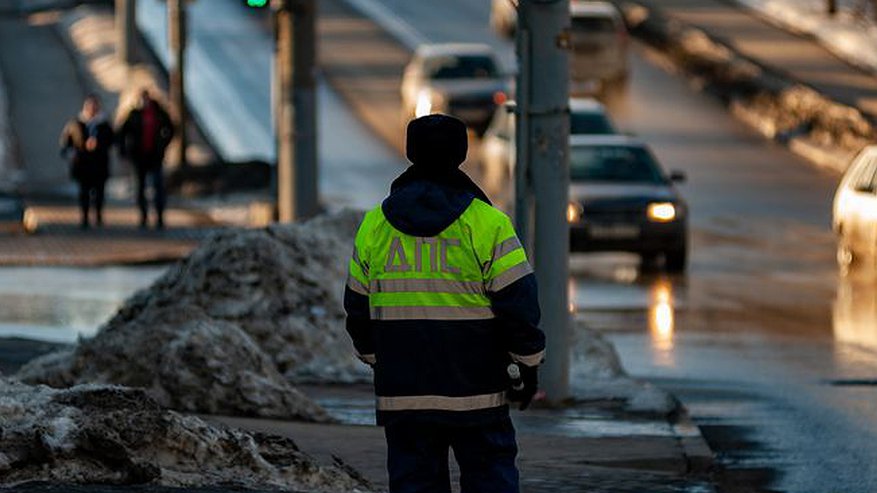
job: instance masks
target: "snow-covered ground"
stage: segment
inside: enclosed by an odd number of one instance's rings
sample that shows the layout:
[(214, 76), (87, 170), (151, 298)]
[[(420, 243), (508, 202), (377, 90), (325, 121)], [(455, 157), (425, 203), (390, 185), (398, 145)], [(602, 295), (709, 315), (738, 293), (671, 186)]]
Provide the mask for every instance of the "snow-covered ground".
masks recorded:
[(833, 18), (826, 14), (826, 0), (736, 0), (737, 2), (758, 12), (770, 20), (788, 29), (813, 36), (836, 55), (852, 64), (877, 72), (877, 22), (871, 0), (837, 0), (838, 12)]

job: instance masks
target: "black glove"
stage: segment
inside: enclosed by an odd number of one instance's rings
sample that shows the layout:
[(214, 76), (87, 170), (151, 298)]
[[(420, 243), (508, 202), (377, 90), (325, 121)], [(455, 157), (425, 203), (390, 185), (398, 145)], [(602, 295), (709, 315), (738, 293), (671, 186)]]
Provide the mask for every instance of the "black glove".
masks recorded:
[[(538, 389), (538, 367), (534, 366), (530, 367), (521, 363), (517, 363), (520, 373), (520, 382), (512, 382), (511, 387), (507, 393), (508, 400), (512, 402), (520, 402), (519, 410), (526, 410), (529, 406)], [(519, 387), (517, 390), (515, 386)]]

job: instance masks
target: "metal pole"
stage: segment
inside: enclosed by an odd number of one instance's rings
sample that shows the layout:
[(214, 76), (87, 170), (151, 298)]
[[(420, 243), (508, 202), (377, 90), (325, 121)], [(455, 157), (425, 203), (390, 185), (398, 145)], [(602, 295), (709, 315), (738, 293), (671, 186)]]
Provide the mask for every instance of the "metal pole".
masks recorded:
[[(519, 69), (517, 77), (518, 98), (515, 110), (516, 131), (515, 136), (516, 141), (515, 172), (515, 223), (520, 240), (531, 257), (533, 252), (532, 217), (532, 190), (530, 186), (529, 165), (529, 101), (531, 68), (530, 67), (530, 31), (519, 23), (516, 32), (516, 50), (519, 62)], [(528, 96), (521, 97), (522, 93)]]
[(185, 68), (186, 24), (186, 9), (183, 0), (168, 0), (167, 4), (168, 14), (168, 29), (170, 53), (169, 82), (171, 103), (176, 115), (176, 119), (178, 146), (175, 150), (176, 154), (171, 160), (183, 168), (188, 166), (186, 154), (188, 140), (186, 133), (186, 128), (188, 120), (187, 109), (185, 101), (185, 80), (184, 76)]
[(305, 218), (315, 216), (318, 212), (317, 125), (316, 79), (316, 26), (317, 4), (316, 0), (297, 0), (293, 17), (293, 45), (294, 54), (293, 83), (293, 96), (295, 124), (296, 199), (299, 216)]
[(571, 332), (568, 299), (569, 226), (566, 219), (569, 190), (569, 61), (568, 53), (569, 0), (520, 0), (519, 9), (522, 28), (529, 32), (527, 50), (522, 50), (523, 59), (520, 65), (528, 69), (528, 92), (518, 96), (523, 98), (525, 111), (524, 120), (527, 124), (527, 166), (532, 180), (535, 208), (535, 268), (540, 291), (540, 303), (543, 315), (542, 326), (546, 334), (546, 360), (543, 370), (543, 384), (549, 403), (558, 404), (569, 398), (569, 371)]
[(276, 124), (277, 150), (276, 177), (278, 217), (280, 222), (293, 222), (297, 216), (295, 193), (296, 186), (295, 161), (294, 128), (293, 75), (293, 27), (292, 14), (284, 1), (275, 12), (276, 20), (275, 79), (277, 99)]
[(116, 0), (115, 4), (116, 8), (117, 54), (119, 61), (126, 65), (133, 64), (136, 60), (137, 53), (136, 16), (136, 0)]
[(277, 195), (279, 220), (284, 223), (312, 216), (319, 212), (317, 173), (317, 113), (315, 72), (316, 68), (316, 0), (298, 0), (294, 1), (275, 1), (276, 29), (277, 42), (275, 64), (277, 95)]

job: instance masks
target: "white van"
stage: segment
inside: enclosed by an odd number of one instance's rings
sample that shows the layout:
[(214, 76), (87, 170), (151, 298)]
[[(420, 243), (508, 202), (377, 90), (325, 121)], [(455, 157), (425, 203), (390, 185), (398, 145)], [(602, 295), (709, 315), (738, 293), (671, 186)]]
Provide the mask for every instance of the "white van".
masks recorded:
[(570, 61), (571, 74), (570, 89), (571, 95), (592, 95), (613, 90), (623, 90), (626, 86), (629, 73), (628, 60), (628, 35), (622, 16), (615, 6), (607, 2), (597, 1), (593, 2), (571, 2), (571, 37), (570, 41), (572, 53)]

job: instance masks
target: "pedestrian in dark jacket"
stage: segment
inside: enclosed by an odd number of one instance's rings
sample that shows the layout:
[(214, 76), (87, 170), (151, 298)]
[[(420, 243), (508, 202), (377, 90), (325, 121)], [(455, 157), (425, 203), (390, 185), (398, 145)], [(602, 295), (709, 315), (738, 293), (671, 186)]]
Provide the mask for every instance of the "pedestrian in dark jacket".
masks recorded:
[(384, 425), (388, 448), (389, 487), (391, 493), (451, 493), (447, 456), (451, 447), (460, 468), (461, 493), (518, 493), (519, 483), (515, 461), (517, 447), (506, 401), (518, 402), (524, 410), (537, 391), (537, 368), (543, 359), (544, 337), (538, 326), (540, 316), (535, 278), (508, 216), (492, 207), (486, 195), (458, 168), (468, 153), (466, 126), (456, 118), (431, 114), (408, 123), (407, 155), (413, 165), (392, 184), (390, 195), (381, 205), (367, 213), (356, 236), (344, 298), (348, 330), (360, 359), (374, 368), (378, 425)]
[(163, 172), (163, 163), (165, 152), (173, 137), (174, 128), (170, 117), (157, 101), (153, 99), (147, 90), (143, 90), (137, 107), (130, 112), (119, 130), (119, 137), (121, 153), (130, 160), (135, 169), (138, 206), (140, 210), (140, 224), (143, 229), (148, 225), (148, 203), (146, 195), (147, 179), (151, 184), (156, 215), (156, 225), (160, 230), (164, 225), (164, 212), (166, 200)]
[(86, 97), (80, 114), (66, 124), (61, 134), (60, 143), (62, 156), (68, 160), (72, 179), (76, 181), (79, 187), (79, 203), (81, 211), (81, 225), (84, 230), (89, 227), (89, 213), (92, 202), (96, 213), (95, 222), (100, 227), (103, 223), (103, 212), (105, 184), (109, 176), (109, 153), (114, 141), (114, 134), (112, 128), (101, 110), (101, 103), (98, 96), (91, 94)]

